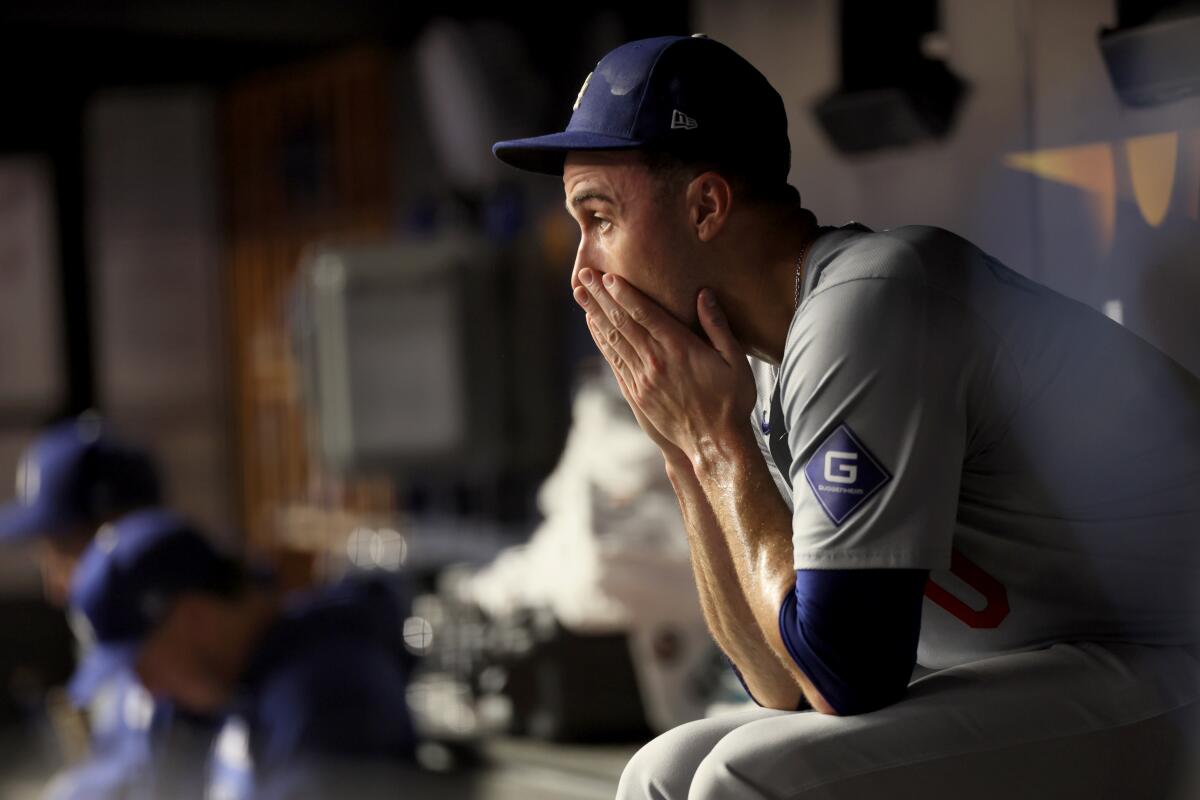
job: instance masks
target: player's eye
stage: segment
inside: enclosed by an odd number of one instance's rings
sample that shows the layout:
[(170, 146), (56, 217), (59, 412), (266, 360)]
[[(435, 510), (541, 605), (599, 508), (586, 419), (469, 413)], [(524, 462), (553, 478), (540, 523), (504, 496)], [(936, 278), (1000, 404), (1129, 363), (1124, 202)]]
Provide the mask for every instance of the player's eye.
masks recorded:
[(593, 214), (592, 217), (594, 223), (597, 227), (600, 233), (604, 234), (608, 233), (612, 226), (612, 222), (597, 215)]

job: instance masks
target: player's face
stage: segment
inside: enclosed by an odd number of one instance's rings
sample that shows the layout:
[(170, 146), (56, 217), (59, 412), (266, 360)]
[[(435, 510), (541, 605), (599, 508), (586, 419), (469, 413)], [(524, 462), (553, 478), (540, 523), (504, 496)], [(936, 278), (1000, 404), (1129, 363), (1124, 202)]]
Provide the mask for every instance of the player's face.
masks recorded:
[(83, 552), (91, 540), (93, 531), (85, 526), (77, 526), (64, 530), (47, 532), (39, 546), (38, 561), (42, 577), (43, 591), (46, 600), (53, 605), (61, 608), (67, 604), (71, 580)]
[(176, 603), (140, 648), (135, 670), (142, 684), (155, 697), (168, 699), (193, 712), (210, 713), (221, 709), (229, 700), (230, 688), (222, 678), (221, 671), (215, 668), (211, 651), (213, 644), (207, 640), (208, 622), (197, 617), (198, 611), (194, 601)]
[(653, 176), (634, 152), (572, 152), (566, 159), (563, 177), (567, 208), (580, 226), (581, 236), (571, 277), (571, 289), (581, 286), (580, 271), (584, 268), (620, 276), (659, 303), (681, 321), (693, 327), (696, 322), (695, 296), (698, 289), (696, 272), (688, 262), (693, 242), (688, 236), (683, 190), (670, 189)]

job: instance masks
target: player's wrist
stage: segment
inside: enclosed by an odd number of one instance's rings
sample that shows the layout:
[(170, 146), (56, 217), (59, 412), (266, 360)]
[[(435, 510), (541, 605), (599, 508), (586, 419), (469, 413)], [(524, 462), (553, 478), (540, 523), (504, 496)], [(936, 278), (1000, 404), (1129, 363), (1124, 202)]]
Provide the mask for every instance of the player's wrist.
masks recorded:
[(664, 459), (666, 474), (671, 483), (678, 488), (681, 482), (695, 483), (696, 478), (692, 462), (682, 450), (675, 448), (669, 450), (665, 447), (662, 451)]
[(761, 452), (753, 438), (753, 433), (748, 426), (742, 426), (737, 429), (718, 431), (705, 436), (698, 440), (690, 457), (690, 465), (696, 476), (719, 477), (729, 475), (730, 471), (740, 471), (754, 459), (761, 460)]

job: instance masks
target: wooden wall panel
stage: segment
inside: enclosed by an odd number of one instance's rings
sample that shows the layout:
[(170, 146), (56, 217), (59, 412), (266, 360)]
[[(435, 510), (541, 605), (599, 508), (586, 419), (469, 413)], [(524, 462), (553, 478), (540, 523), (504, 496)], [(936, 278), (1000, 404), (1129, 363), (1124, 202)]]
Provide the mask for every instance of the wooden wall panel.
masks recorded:
[(394, 511), (394, 492), (388, 480), (344, 482), (323, 473), (306, 448), (306, 414), (302, 405), (300, 377), (289, 342), (287, 306), (299, 261), (305, 249), (317, 241), (370, 239), (384, 236), (394, 215), (391, 179), (394, 57), (380, 50), (360, 49), (255, 77), (230, 89), (224, 107), (230, 249), (228, 260), (230, 317), (242, 515), (250, 549), (282, 558), (286, 568), (288, 550), (316, 549), (342, 534), (348, 520), (385, 517)]

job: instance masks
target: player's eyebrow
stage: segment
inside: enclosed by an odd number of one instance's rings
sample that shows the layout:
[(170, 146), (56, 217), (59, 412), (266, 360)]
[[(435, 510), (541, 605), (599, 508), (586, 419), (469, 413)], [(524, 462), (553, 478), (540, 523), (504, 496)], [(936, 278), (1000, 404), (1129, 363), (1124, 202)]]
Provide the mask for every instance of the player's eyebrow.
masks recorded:
[(610, 205), (615, 205), (615, 203), (611, 198), (604, 194), (595, 190), (583, 190), (574, 196), (567, 205), (568, 212), (571, 212), (573, 208), (577, 208), (583, 203), (592, 200), (608, 203)]

